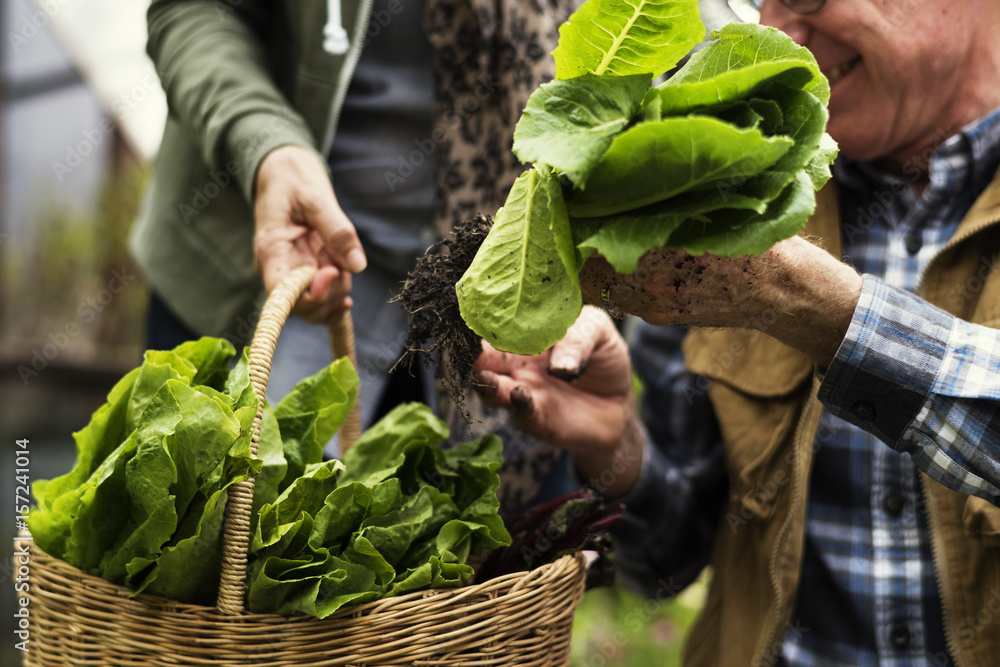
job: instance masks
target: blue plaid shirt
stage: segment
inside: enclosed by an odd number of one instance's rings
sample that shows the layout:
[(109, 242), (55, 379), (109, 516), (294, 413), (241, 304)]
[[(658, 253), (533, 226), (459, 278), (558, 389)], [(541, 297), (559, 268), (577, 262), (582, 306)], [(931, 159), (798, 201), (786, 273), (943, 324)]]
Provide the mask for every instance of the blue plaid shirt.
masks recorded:
[[(795, 613), (784, 640), (781, 657), (789, 666), (922, 666), (952, 665), (944, 639), (942, 614), (917, 470), (922, 470), (942, 484), (1000, 505), (1000, 380), (1000, 331), (959, 320), (912, 295), (926, 265), (950, 238), (967, 211), (1000, 167), (1000, 114), (995, 112), (943, 143), (929, 160), (930, 182), (920, 197), (906, 180), (887, 176), (863, 165), (840, 160), (835, 171), (840, 187), (845, 258), (864, 276), (863, 292), (847, 335), (823, 380), (819, 395), (826, 408), (818, 434), (809, 498), (803, 567)], [(639, 482), (629, 497), (629, 520), (620, 532), (618, 558), (624, 579), (658, 597), (672, 593), (692, 579), (706, 562), (726, 485), (720, 472), (721, 444), (702, 390), (704, 381), (686, 372), (679, 358), (680, 330), (639, 325), (633, 347), (635, 366), (647, 385), (644, 414), (652, 440)]]

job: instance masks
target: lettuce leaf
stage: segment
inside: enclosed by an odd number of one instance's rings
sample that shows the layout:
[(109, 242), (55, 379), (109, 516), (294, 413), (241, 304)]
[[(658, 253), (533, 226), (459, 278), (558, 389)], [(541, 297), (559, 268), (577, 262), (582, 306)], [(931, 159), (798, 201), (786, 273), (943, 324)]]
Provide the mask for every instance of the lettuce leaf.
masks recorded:
[(281, 488), (300, 476), (308, 464), (322, 460), (323, 448), (336, 432), (353, 405), (359, 382), (353, 367), (348, 363), (334, 363), (298, 383), (274, 408), (274, 416), (278, 423), (284, 454), (287, 460), (286, 481)]
[(221, 571), (222, 553), (222, 535), (226, 502), (228, 497), (227, 488), (215, 491), (209, 498), (199, 498), (198, 503), (192, 506), (183, 524), (179, 526), (169, 545), (164, 547), (148, 575), (136, 586), (135, 593), (145, 592), (170, 598), (206, 605), (214, 604), (217, 585)]
[(218, 548), (225, 496), (224, 489), (260, 470), (261, 461), (250, 454), (250, 436), (258, 402), (251, 386), (245, 357), (229, 367), (236, 350), (224, 339), (203, 338), (167, 351), (156, 350), (145, 352), (142, 365), (123, 377), (109, 393), (108, 401), (95, 412), (89, 425), (75, 434), (77, 458), (72, 470), (61, 478), (37, 481), (32, 488), (37, 502), (30, 528), (38, 546), (48, 553), (93, 574), (137, 590), (149, 590), (185, 601), (204, 598), (206, 586), (212, 589), (217, 581), (216, 566), (203, 563), (207, 553)]
[(650, 73), (619, 77), (604, 77), (587, 74), (570, 81), (557, 80), (544, 84), (531, 95), (513, 137), (513, 152), (523, 162), (543, 161), (579, 188), (583, 188), (590, 173), (604, 154), (615, 136), (629, 124), (639, 111), (652, 77)]
[(580, 262), (575, 249), (566, 208), (558, 181), (550, 169), (534, 168), (521, 175), (514, 184), (505, 205), (498, 213), (492, 229), (477, 253), (470, 268), (456, 285), (460, 311), (465, 322), (479, 335), (502, 346), (514, 346), (525, 353), (537, 354), (557, 342), (562, 334), (576, 319), (582, 307), (582, 297), (578, 277)]
[(830, 91), (828, 81), (821, 73), (812, 53), (775, 28), (746, 23), (735, 23), (724, 26), (710, 35), (711, 42), (704, 48), (692, 54), (688, 62), (658, 88), (664, 99), (673, 98), (680, 106), (676, 107), (676, 113), (685, 113), (699, 106), (711, 106), (733, 100), (753, 97), (754, 88), (766, 82), (780, 82), (813, 95), (824, 105), (828, 104)]
[(708, 116), (691, 115), (641, 123), (618, 135), (591, 175), (588, 189), (571, 192), (566, 201), (568, 212), (575, 217), (596, 217), (614, 214), (656, 203), (699, 186), (711, 185), (742, 178), (747, 174), (757, 174), (772, 166), (793, 147), (795, 141), (783, 136), (768, 137), (755, 128), (743, 129)]
[(561, 26), (559, 44), (553, 52), (557, 79), (570, 79), (586, 74), (625, 76), (633, 74), (652, 74), (655, 78), (670, 69), (705, 36), (705, 29), (700, 19), (697, 2), (689, 0), (604, 0), (597, 2), (587, 1)]

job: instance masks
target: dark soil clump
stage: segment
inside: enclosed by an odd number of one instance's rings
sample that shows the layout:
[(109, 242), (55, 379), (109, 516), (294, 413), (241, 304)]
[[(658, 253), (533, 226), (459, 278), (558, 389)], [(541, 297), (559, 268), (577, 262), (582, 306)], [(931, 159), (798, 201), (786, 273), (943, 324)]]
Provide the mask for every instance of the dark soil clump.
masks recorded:
[[(468, 422), (471, 418), (465, 406), (465, 397), (473, 381), (473, 365), (482, 351), (481, 338), (467, 327), (460, 314), (455, 286), (469, 267), (493, 224), (492, 217), (480, 215), (456, 228), (449, 237), (431, 247), (408, 276), (399, 295), (393, 298), (392, 302), (399, 302), (408, 314), (409, 324), (404, 353), (392, 370), (409, 369), (419, 355), (427, 366), (435, 368), (435, 378), (442, 382), (448, 395)], [(432, 341), (429, 347), (424, 346), (428, 341)]]

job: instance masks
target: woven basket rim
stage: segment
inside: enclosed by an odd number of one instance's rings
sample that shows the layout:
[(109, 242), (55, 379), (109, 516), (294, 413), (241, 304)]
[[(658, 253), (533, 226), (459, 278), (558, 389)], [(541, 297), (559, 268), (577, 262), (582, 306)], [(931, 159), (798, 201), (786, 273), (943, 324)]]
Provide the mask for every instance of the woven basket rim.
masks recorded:
[(82, 570), (67, 562), (48, 554), (35, 543), (28, 530), (23, 530), (15, 540), (15, 546), (21, 542), (28, 542), (33, 564), (39, 564), (60, 571), (95, 589), (105, 589), (113, 596), (132, 603), (142, 603), (178, 614), (195, 614), (217, 616), (221, 623), (229, 619), (243, 623), (256, 620), (273, 621), (279, 619), (290, 622), (327, 621), (367, 617), (413, 602), (427, 603), (439, 602), (447, 604), (479, 595), (506, 594), (537, 579), (545, 579), (560, 570), (573, 568), (582, 573), (586, 571), (585, 558), (581, 552), (569, 554), (531, 570), (508, 573), (483, 582), (473, 583), (454, 588), (427, 589), (380, 599), (356, 605), (347, 605), (323, 619), (306, 614), (290, 615), (245, 611), (237, 615), (220, 612), (216, 606), (187, 603), (148, 593), (135, 593), (126, 587)]

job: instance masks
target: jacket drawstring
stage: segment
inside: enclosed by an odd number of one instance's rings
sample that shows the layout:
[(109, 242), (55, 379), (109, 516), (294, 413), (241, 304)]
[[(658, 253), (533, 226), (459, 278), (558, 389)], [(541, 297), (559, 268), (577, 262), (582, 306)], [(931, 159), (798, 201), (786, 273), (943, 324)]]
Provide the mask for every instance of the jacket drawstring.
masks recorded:
[(332, 54), (341, 55), (347, 52), (349, 46), (349, 42), (347, 34), (341, 23), (341, 11), (340, 0), (328, 0), (328, 15), (327, 22), (323, 29), (324, 41), (324, 50)]

